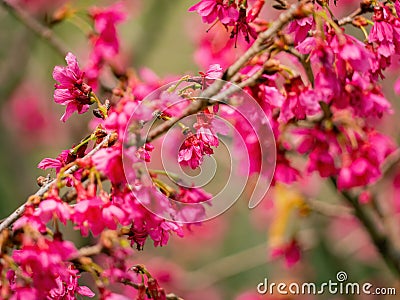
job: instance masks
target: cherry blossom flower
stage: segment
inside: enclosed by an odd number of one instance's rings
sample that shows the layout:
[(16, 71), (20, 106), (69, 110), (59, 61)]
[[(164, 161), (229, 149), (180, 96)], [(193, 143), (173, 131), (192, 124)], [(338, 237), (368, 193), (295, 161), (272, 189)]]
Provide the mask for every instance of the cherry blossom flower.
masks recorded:
[(230, 38), (232, 38), (232, 39), (236, 37), (235, 43), (235, 47), (236, 47), (236, 43), (239, 33), (241, 33), (247, 43), (250, 43), (250, 37), (254, 39), (258, 38), (257, 37), (257, 33), (255, 29), (249, 24), (249, 21), (246, 15), (246, 9), (240, 7), (239, 12), (239, 16), (235, 24), (234, 28), (231, 32)]
[(305, 40), (305, 39), (308, 35), (309, 31), (315, 27), (314, 18), (311, 16), (310, 16), (300, 19), (292, 20), (294, 21), (290, 22), (287, 29), (289, 33), (293, 33), (294, 35), (294, 42), (296, 45), (300, 43)]
[(58, 287), (58, 281), (60, 278), (64, 281), (68, 281), (70, 273), (66, 267), (66, 261), (71, 257), (76, 254), (76, 250), (72, 242), (55, 240), (49, 240), (43, 237), (41, 237), (36, 241), (26, 237), (20, 250), (14, 250), (12, 257), (20, 267), (25, 277), (32, 278), (32, 285), (37, 289), (38, 293), (44, 296), (51, 290)]
[(212, 122), (213, 120), (213, 115), (206, 113), (201, 112), (197, 116), (197, 123), (194, 124), (194, 128), (196, 129), (196, 135), (197, 139), (210, 146), (217, 147), (219, 144), (218, 136), (216, 134), (213, 128)]
[(359, 140), (360, 146), (356, 149), (349, 148), (347, 153), (344, 154), (342, 166), (339, 172), (337, 181), (338, 189), (340, 190), (349, 189), (358, 186), (364, 186), (372, 183), (378, 179), (381, 175), (380, 167), (384, 160), (394, 149), (393, 143), (388, 137), (373, 130), (368, 130), (366, 140)]
[(298, 129), (293, 132), (303, 138), (297, 149), (300, 154), (304, 154), (308, 153), (309, 157), (309, 163), (308, 161), (307, 171), (310, 172), (318, 171), (321, 177), (329, 177), (337, 174), (338, 170), (335, 164), (335, 158), (340, 152), (340, 147), (337, 141), (336, 134), (332, 131), (325, 131), (317, 126), (315, 128), (305, 129)]
[(286, 98), (282, 105), (280, 115), (278, 121), (281, 122), (287, 122), (292, 119), (300, 120), (305, 118), (307, 116), (311, 116), (315, 115), (320, 112), (319, 99), (313, 90), (308, 87), (304, 86), (300, 77), (292, 78), (291, 82), (285, 84)]
[(139, 158), (147, 162), (150, 162), (151, 156), (150, 157), (150, 153), (154, 148), (154, 146), (149, 143), (146, 143), (144, 146), (139, 148), (136, 153), (138, 157)]
[(123, 7), (122, 2), (118, 2), (110, 6), (103, 8), (94, 7), (90, 11), (90, 15), (94, 22), (94, 27), (96, 32), (91, 38), (93, 48), (90, 57), (90, 61), (85, 70), (89, 81), (92, 86), (96, 87), (98, 78), (105, 62), (112, 60), (119, 52), (120, 44), (117, 32), (116, 25), (126, 19), (126, 15), (123, 12)]
[(283, 245), (285, 246), (275, 248), (271, 250), (271, 257), (274, 258), (283, 257), (285, 260), (285, 266), (289, 268), (293, 266), (300, 260), (301, 254), (300, 248), (296, 240), (293, 240), (287, 244)]
[(395, 18), (388, 6), (376, 6), (374, 9), (374, 24), (371, 29), (369, 36), (369, 42), (373, 42), (377, 44), (378, 48), (377, 52), (381, 55), (385, 57), (389, 57), (395, 53), (399, 54), (400, 52), (399, 44), (400, 32), (400, 24), (398, 18)]
[(226, 4), (223, 0), (203, 0), (189, 8), (189, 11), (196, 11), (202, 18), (203, 22), (211, 24), (218, 18), (223, 24), (228, 25), (233, 25), (238, 18), (239, 14), (234, 3), (230, 4)]
[(84, 74), (80, 69), (76, 58), (72, 53), (68, 53), (65, 59), (67, 63), (67, 67), (56, 66), (53, 71), (53, 78), (60, 83), (55, 85), (54, 99), (56, 103), (66, 106), (66, 111), (60, 119), (64, 122), (76, 111), (80, 114), (86, 113), (92, 101), (90, 94), (92, 90), (90, 86), (84, 83)]
[(61, 279), (61, 277), (56, 278), (57, 287), (54, 288), (49, 291), (48, 299), (62, 300), (67, 299), (69, 300), (76, 299), (76, 294), (92, 298), (96, 295), (86, 286), (80, 286), (78, 283), (78, 277), (79, 279), (78, 271), (70, 266), (68, 269), (69, 273), (68, 279), (65, 281)]
[(204, 155), (209, 155), (213, 154), (213, 151), (209, 144), (208, 144), (202, 140), (200, 140), (197, 136), (190, 132), (181, 146), (179, 152), (178, 158), (178, 162), (184, 165), (188, 165), (193, 169), (195, 169), (202, 163)]
[(113, 147), (101, 149), (92, 156), (92, 160), (97, 170), (102, 172), (109, 177), (112, 183), (116, 184), (125, 182), (125, 177), (122, 162), (122, 155), (120, 146), (117, 145)]
[(211, 64), (206, 72), (207, 73), (200, 72), (201, 75), (205, 77), (203, 78), (210, 79), (217, 79), (221, 78), (222, 74), (223, 74), (223, 70), (219, 64)]

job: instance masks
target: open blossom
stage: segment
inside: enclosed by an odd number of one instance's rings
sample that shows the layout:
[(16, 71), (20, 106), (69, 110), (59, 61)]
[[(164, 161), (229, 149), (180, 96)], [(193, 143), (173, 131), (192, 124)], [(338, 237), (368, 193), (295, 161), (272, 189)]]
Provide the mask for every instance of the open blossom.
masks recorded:
[(114, 184), (121, 183), (125, 181), (125, 177), (123, 169), (121, 147), (119, 146), (113, 146), (115, 147), (101, 149), (93, 155), (92, 160), (97, 170), (103, 172), (110, 180)]
[(136, 153), (137, 157), (147, 162), (150, 162), (151, 158), (150, 152), (154, 149), (154, 146), (149, 143), (146, 143), (144, 146), (139, 148)]
[(223, 70), (219, 64), (213, 64), (209, 66), (208, 70), (204, 73), (200, 72), (201, 75), (205, 77), (203, 78), (210, 79), (220, 79), (223, 74)]
[(240, 8), (239, 12), (239, 16), (232, 31), (230, 36), (231, 38), (235, 38), (235, 45), (236, 47), (236, 43), (239, 33), (241, 33), (244, 38), (244, 39), (248, 44), (250, 41), (250, 37), (254, 39), (258, 38), (257, 37), (257, 33), (255, 29), (249, 24), (249, 22), (248, 18), (246, 14), (246, 9), (242, 8)]
[(335, 157), (339, 155), (340, 149), (335, 133), (332, 131), (324, 130), (318, 126), (314, 128), (310, 128), (298, 129), (293, 132), (303, 138), (297, 149), (300, 154), (304, 154), (308, 153), (309, 161), (307, 167), (307, 171), (310, 172), (318, 171), (321, 177), (329, 177), (337, 174), (338, 170), (335, 164)]
[(68, 149), (64, 150), (58, 155), (56, 159), (50, 158), (45, 158), (38, 164), (38, 168), (45, 170), (48, 169), (54, 168), (57, 174), (60, 170), (60, 169), (79, 158), (80, 158), (84, 157), (87, 146), (88, 145), (83, 145), (75, 153)]
[(66, 111), (60, 119), (64, 122), (76, 111), (80, 114), (85, 113), (88, 109), (92, 101), (90, 96), (92, 88), (84, 82), (84, 74), (80, 69), (76, 58), (72, 53), (68, 53), (65, 59), (67, 63), (67, 67), (56, 66), (53, 71), (53, 78), (60, 83), (55, 85), (54, 99), (56, 103), (66, 106)]
[(239, 12), (237, 11), (235, 3), (230, 4), (225, 2), (229, 2), (222, 0), (203, 0), (189, 8), (189, 11), (197, 11), (202, 18), (203, 22), (211, 24), (218, 18), (223, 24), (228, 25), (233, 25), (239, 17)]
[(119, 49), (119, 41), (117, 36), (116, 25), (117, 24), (125, 19), (125, 15), (122, 11), (122, 6), (120, 2), (111, 6), (104, 8), (91, 8), (90, 14), (94, 21), (94, 25), (95, 29), (98, 34), (94, 41), (94, 55), (100, 57), (109, 59), (118, 53)]
[(179, 163), (189, 165), (193, 169), (197, 168), (201, 164), (203, 160), (203, 155), (209, 155), (213, 154), (213, 151), (209, 144), (198, 138), (193, 133), (189, 133), (185, 140), (181, 146), (179, 151), (178, 160)]
[(89, 233), (89, 229), (95, 237), (100, 234), (104, 229), (108, 228), (114, 230), (116, 229), (118, 224), (127, 225), (128, 222), (125, 211), (117, 204), (111, 201), (109, 195), (103, 192), (96, 196), (92, 196), (88, 191), (87, 196), (78, 201), (74, 207), (73, 212), (71, 215), (71, 219), (77, 228), (81, 230), (82, 235), (87, 236)]
[(78, 282), (79, 275), (77, 270), (70, 266), (68, 269), (69, 273), (67, 280), (62, 280), (60, 276), (56, 278), (57, 287), (54, 288), (49, 291), (48, 299), (61, 300), (71, 300), (76, 299), (76, 294), (92, 298), (96, 295), (86, 286), (80, 286)]
[(315, 27), (314, 20), (313, 16), (309, 16), (304, 18), (294, 20), (290, 22), (287, 29), (289, 33), (293, 33), (294, 35), (294, 42), (296, 45), (302, 42), (307, 36), (309, 31)]

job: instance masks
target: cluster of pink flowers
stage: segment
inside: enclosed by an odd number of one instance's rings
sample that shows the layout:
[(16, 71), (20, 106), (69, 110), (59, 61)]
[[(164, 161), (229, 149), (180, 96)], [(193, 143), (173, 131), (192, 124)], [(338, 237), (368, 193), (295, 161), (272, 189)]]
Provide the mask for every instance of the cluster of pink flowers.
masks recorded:
[(250, 43), (250, 38), (255, 39), (257, 36), (256, 28), (249, 24), (255, 22), (260, 13), (265, 1), (256, 1), (251, 9), (248, 9), (247, 1), (239, 2), (241, 1), (215, 0), (203, 0), (189, 8), (189, 11), (196, 11), (202, 18), (203, 22), (210, 24), (213, 23), (213, 27), (218, 21), (227, 28), (228, 26), (232, 28), (230, 36), (232, 38), (238, 38), (239, 34), (241, 34), (246, 42)]
[(196, 134), (189, 132), (185, 140), (181, 146), (179, 152), (178, 158), (178, 162), (184, 165), (189, 165), (193, 169), (197, 168), (202, 162), (204, 155), (210, 155), (214, 153), (211, 147), (217, 147), (219, 143), (218, 137), (215, 132), (212, 126), (212, 115), (206, 112), (200, 114), (197, 116), (198, 120), (194, 127), (196, 130)]
[[(0, 294), (12, 294), (11, 299), (75, 299), (78, 295), (94, 297), (92, 290), (78, 283), (83, 271), (93, 272), (101, 299), (126, 299), (110, 290), (108, 285), (114, 283), (128, 283), (137, 290), (136, 299), (166, 299), (166, 292), (142, 265), (130, 269), (126, 259), (135, 250), (143, 250), (150, 239), (155, 246), (166, 246), (172, 234), (183, 238), (184, 231), (207, 214), (203, 204), (209, 204), (212, 195), (199, 187), (182, 185), (179, 178), (173, 185), (162, 176), (175, 176), (166, 171), (151, 169), (159, 145), (156, 137), (141, 136), (141, 130), (151, 123), (156, 125), (181, 116), (183, 110), (192, 104), (196, 93), (208, 87), (214, 80), (228, 76), (223, 70), (248, 48), (252, 39), (257, 39), (259, 31), (274, 27), (259, 16), (266, 1), (202, 0), (188, 9), (198, 13), (205, 24), (213, 24), (208, 37), (199, 36), (199, 48), (196, 55), (199, 64), (208, 70), (195, 77), (185, 76), (161, 92), (157, 90), (173, 78), (160, 79), (147, 68), (136, 73), (118, 70), (112, 62), (121, 49), (116, 26), (126, 18), (121, 2), (105, 8), (91, 8), (88, 13), (93, 21), (92, 47), (88, 63), (82, 72), (73, 53), (66, 55), (67, 66), (55, 66), (52, 76), (56, 82), (53, 101), (67, 107), (61, 119), (64, 123), (75, 112), (82, 114), (89, 110), (90, 105), (97, 106), (93, 111), (96, 118), (91, 123), (92, 133), (76, 145), (63, 151), (55, 158), (44, 158), (37, 167), (44, 170), (55, 169), (55, 179), (49, 189), (31, 197), (24, 207), (24, 213), (12, 226), (11, 236), (1, 236), (2, 240), (12, 243), (10, 254), (3, 253), (9, 270), (2, 273)], [(317, 2), (314, 14), (297, 11), (288, 24), (255, 55), (233, 76), (235, 83), (252, 82), (243, 88), (254, 100), (266, 117), (263, 127), (270, 125), (276, 143), (271, 143), (276, 153), (276, 165), (272, 186), (290, 185), (315, 172), (322, 178), (330, 178), (341, 192), (370, 185), (381, 179), (383, 164), (396, 147), (392, 140), (373, 126), (384, 116), (392, 113), (392, 107), (383, 92), (379, 81), (392, 62), (392, 57), (400, 54), (400, 3), (376, 3), (373, 9), (373, 25), (364, 43), (345, 32)], [(239, 159), (244, 152), (249, 155), (249, 168), (241, 168), (251, 175), (261, 173), (263, 163), (262, 142), (254, 120), (259, 116), (252, 112), (247, 120), (237, 111), (230, 110), (228, 103), (211, 105), (196, 112), (196, 121), (190, 129), (183, 121), (178, 123), (183, 129), (179, 136), (185, 138), (177, 148), (175, 163), (195, 169), (200, 167), (206, 156), (211, 156), (220, 144), (219, 136), (229, 132), (218, 118), (226, 118), (239, 135), (233, 142)], [(102, 258), (95, 262), (64, 238), (59, 227), (71, 225), (85, 237), (90, 236), (96, 240)], [(301, 259), (301, 241), (294, 237), (270, 251), (273, 258), (284, 257), (289, 268)], [(106, 65), (110, 66), (119, 82), (104, 102), (95, 94), (102, 71)], [(369, 203), (372, 194), (366, 191), (357, 196), (361, 203)], [(41, 178), (41, 187), (51, 182), (49, 178)], [(400, 185), (397, 177), (393, 184), (396, 190)], [(241, 34), (244, 41), (236, 40)]]
[[(12, 259), (21, 267), (16, 271), (10, 270), (7, 275), (11, 290), (14, 294), (15, 299), (36, 299), (48, 297), (50, 299), (75, 299), (75, 294), (92, 297), (95, 295), (88, 287), (79, 285), (77, 280), (78, 272), (68, 260), (78, 253), (73, 243), (56, 239), (49, 240), (41, 236), (34, 240), (28, 235), (24, 235), (21, 248), (13, 252)], [(29, 281), (33, 282), (32, 286)]]
[(112, 62), (117, 54), (119, 53), (120, 43), (117, 32), (116, 25), (126, 19), (126, 15), (123, 11), (123, 6), (122, 2), (117, 2), (111, 6), (104, 8), (95, 7), (90, 10), (90, 15), (93, 20), (95, 32), (92, 34), (91, 41), (93, 48), (90, 57), (90, 61), (85, 70), (89, 82), (92, 86), (97, 87), (97, 82), (104, 65), (107, 62)]

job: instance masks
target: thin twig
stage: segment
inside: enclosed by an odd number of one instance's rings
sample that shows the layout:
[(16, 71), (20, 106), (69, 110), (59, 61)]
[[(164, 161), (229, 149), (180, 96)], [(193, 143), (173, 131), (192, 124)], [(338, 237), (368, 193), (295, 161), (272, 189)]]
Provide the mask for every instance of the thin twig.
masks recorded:
[(79, 249), (76, 257), (73, 257), (72, 260), (77, 258), (80, 257), (88, 257), (100, 254), (103, 250), (103, 245), (99, 243), (92, 246), (87, 246)]
[[(125, 278), (123, 278), (119, 280), (119, 282), (125, 285), (127, 285), (132, 287), (136, 289), (138, 289), (140, 288), (139, 285)], [(166, 295), (166, 299), (169, 300), (184, 300), (184, 299), (172, 293), (170, 293)]]
[(307, 199), (305, 200), (308, 206), (315, 212), (328, 217), (342, 217), (340, 218), (352, 216), (352, 209), (346, 206), (342, 205), (334, 204), (323, 201), (312, 199)]
[(359, 8), (358, 8), (348, 16), (345, 17), (339, 20), (338, 21), (338, 25), (341, 26), (351, 23), (352, 23), (355, 17), (364, 13), (360, 6)]
[[(25, 209), (25, 208), (29, 202), (25, 202), (3, 221), (0, 225), (0, 232), (12, 225), (23, 213)], [(56, 183), (57, 179), (54, 179), (49, 182), (41, 187), (33, 196), (40, 197), (41, 197), (50, 189), (52, 185)], [(94, 154), (104, 145), (109, 141), (111, 134), (108, 134), (99, 144), (83, 157), (86, 158), (90, 157)], [(78, 170), (79, 166), (75, 164), (65, 171), (64, 174), (68, 175)]]
[(68, 50), (64, 44), (61, 39), (54, 35), (53, 31), (47, 27), (43, 25), (21, 8), (17, 5), (13, 4), (6, 0), (0, 0), (0, 2), (5, 9), (22, 23), (36, 34), (36, 35), (45, 40), (63, 57), (67, 54)]
[[(238, 90), (238, 86), (234, 86), (220, 94), (218, 94), (225, 85), (228, 80), (232, 79), (249, 60), (265, 49), (266, 43), (270, 40), (289, 22), (297, 15), (307, 2), (300, 2), (291, 6), (288, 10), (281, 14), (276, 21), (272, 23), (270, 27), (265, 31), (261, 33), (251, 47), (233, 64), (226, 70), (222, 78), (224, 80), (217, 80), (200, 95), (199, 99), (204, 99), (193, 102), (185, 109), (179, 117), (174, 117), (166, 121), (149, 132), (146, 138), (146, 142), (150, 142), (167, 131), (178, 122), (178, 121), (187, 116), (199, 112), (210, 104), (214, 103), (218, 100), (222, 99)], [(254, 76), (252, 79), (244, 82), (247, 83), (245, 84), (254, 82)], [(246, 86), (243, 82), (238, 85), (242, 87)], [(257, 76), (262, 76), (258, 72)], [(211, 99), (208, 101), (203, 101), (207, 99)]]
[(186, 277), (187, 281), (186, 284), (189, 289), (204, 289), (211, 286), (222, 279), (226, 278), (258, 266), (262, 264), (266, 264), (269, 260), (266, 250), (267, 246), (266, 242), (262, 244), (252, 247), (217, 260), (217, 261), (207, 264), (195, 271), (188, 273)]

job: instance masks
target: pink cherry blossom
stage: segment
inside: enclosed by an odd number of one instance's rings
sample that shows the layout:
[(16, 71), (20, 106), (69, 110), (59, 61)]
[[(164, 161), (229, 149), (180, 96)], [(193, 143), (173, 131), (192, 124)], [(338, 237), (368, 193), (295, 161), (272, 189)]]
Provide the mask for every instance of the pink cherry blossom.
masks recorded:
[(385, 57), (389, 57), (395, 53), (399, 54), (400, 52), (399, 44), (400, 32), (400, 24), (398, 18), (394, 17), (389, 7), (385, 6), (376, 6), (374, 9), (374, 24), (371, 29), (369, 36), (369, 42), (377, 43), (378, 49), (378, 53)]
[(239, 17), (239, 13), (236, 8), (234, 3), (230, 4), (224, 3), (224, 0), (203, 0), (189, 8), (189, 11), (197, 11), (202, 18), (203, 22), (211, 24), (218, 18), (223, 24), (228, 25), (233, 25), (238, 18)]
[(97, 170), (102, 172), (109, 177), (111, 181), (115, 184), (121, 183), (125, 181), (125, 177), (123, 168), (122, 163), (122, 155), (120, 146), (116, 145), (116, 146), (110, 148), (102, 149), (93, 155), (92, 159), (93, 163), (97, 169)]
[(60, 119), (64, 122), (76, 111), (80, 114), (84, 113), (88, 110), (89, 106), (92, 102), (90, 95), (91, 91), (91, 87), (84, 82), (84, 74), (80, 69), (76, 58), (72, 53), (68, 53), (65, 59), (67, 63), (67, 67), (56, 66), (53, 71), (53, 79), (60, 83), (55, 85), (54, 99), (56, 103), (66, 106), (66, 111)]
[(89, 63), (85, 70), (89, 81), (92, 86), (97, 87), (97, 81), (105, 62), (111, 61), (119, 52), (120, 44), (119, 38), (117, 32), (116, 25), (126, 19), (122, 2), (118, 2), (110, 6), (104, 8), (94, 7), (90, 10), (90, 15), (94, 22), (94, 27), (96, 32), (91, 39), (93, 45), (93, 49), (91, 53)]
[(196, 135), (197, 139), (203, 142), (203, 143), (213, 147), (217, 147), (219, 144), (218, 136), (216, 134), (213, 128), (212, 121), (213, 123), (213, 117), (211, 114), (202, 112), (197, 115), (197, 123), (194, 124), (194, 128), (196, 129)]
[(209, 144), (208, 144), (202, 140), (200, 140), (197, 136), (190, 132), (185, 139), (183, 143), (180, 148), (178, 158), (178, 162), (184, 165), (188, 165), (193, 169), (195, 169), (202, 163), (204, 155), (209, 155), (213, 154), (213, 151)]
[(219, 64), (212, 64), (205, 73), (199, 73), (207, 79), (217, 79), (221, 78), (222, 74), (223, 74), (223, 70)]
[(359, 141), (360, 144), (358, 149), (353, 149), (349, 148), (347, 153), (344, 154), (342, 167), (338, 175), (337, 184), (339, 190), (349, 189), (358, 186), (364, 186), (372, 183), (378, 179), (381, 175), (381, 165), (386, 157), (394, 150), (393, 142), (387, 137), (373, 130), (367, 131), (367, 140), (363, 141)]
[(301, 255), (301, 253), (299, 245), (297, 241), (293, 239), (292, 241), (287, 244), (283, 245), (285, 246), (275, 248), (271, 250), (271, 257), (274, 258), (283, 257), (285, 260), (285, 266), (289, 268), (296, 264), (300, 259)]
[(70, 267), (68, 268), (69, 274), (68, 279), (65, 281), (60, 278), (62, 277), (56, 277), (57, 286), (49, 291), (48, 299), (63, 300), (71, 300), (76, 299), (76, 294), (92, 298), (96, 295), (86, 286), (80, 286), (78, 283), (78, 277), (79, 279), (78, 271)]
[(289, 24), (287, 29), (289, 33), (293, 33), (294, 35), (294, 41), (296, 45), (302, 42), (307, 36), (309, 31), (315, 27), (314, 20), (315, 19), (311, 16), (300, 19), (297, 19), (293, 21)]
[(58, 278), (67, 281), (70, 275), (68, 270), (66, 261), (71, 257), (76, 254), (76, 250), (72, 242), (55, 240), (49, 240), (43, 237), (41, 237), (36, 241), (26, 237), (20, 250), (14, 250), (12, 257), (14, 260), (20, 267), (24, 275), (31, 278), (33, 287), (37, 289), (38, 293), (44, 296), (52, 289), (58, 287)]

